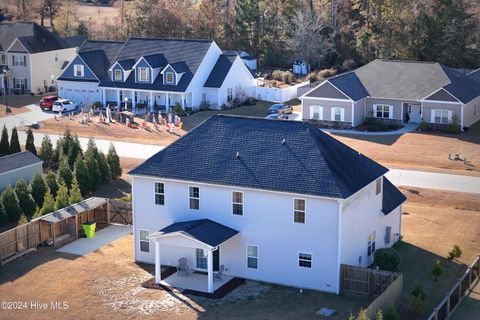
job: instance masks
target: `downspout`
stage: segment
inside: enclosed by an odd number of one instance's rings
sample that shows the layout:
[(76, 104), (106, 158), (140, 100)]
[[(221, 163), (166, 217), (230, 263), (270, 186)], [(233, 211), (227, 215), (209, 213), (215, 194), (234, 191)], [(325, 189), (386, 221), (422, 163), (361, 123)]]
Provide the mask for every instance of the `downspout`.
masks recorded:
[(338, 234), (337, 245), (337, 286), (336, 295), (340, 294), (341, 284), (341, 252), (342, 234), (341, 229), (342, 231), (342, 221), (341, 217), (342, 213), (342, 202), (338, 200), (338, 214), (337, 218), (338, 228), (337, 236)]
[(352, 103), (352, 116), (351, 120), (352, 124), (352, 128), (353, 128), (355, 124), (354, 119), (354, 106), (355, 102), (353, 100)]
[(460, 128), (463, 133), (464, 129), (463, 131), (464, 125), (464, 105), (462, 102), (461, 107), (461, 128)]

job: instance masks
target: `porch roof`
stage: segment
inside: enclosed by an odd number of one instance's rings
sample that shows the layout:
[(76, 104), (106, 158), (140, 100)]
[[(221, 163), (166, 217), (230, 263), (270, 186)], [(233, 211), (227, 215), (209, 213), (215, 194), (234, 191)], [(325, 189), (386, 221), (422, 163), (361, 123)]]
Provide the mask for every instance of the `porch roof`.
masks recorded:
[(238, 231), (226, 226), (208, 219), (201, 219), (199, 220), (193, 220), (174, 223), (160, 230), (158, 234), (160, 236), (169, 234), (178, 233), (197, 240), (212, 247), (215, 247), (236, 235)]

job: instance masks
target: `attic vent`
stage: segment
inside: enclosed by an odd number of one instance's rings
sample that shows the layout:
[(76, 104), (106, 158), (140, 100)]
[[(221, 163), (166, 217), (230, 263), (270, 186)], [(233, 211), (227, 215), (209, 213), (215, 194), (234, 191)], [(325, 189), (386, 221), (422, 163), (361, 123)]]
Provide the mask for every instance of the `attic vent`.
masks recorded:
[(286, 139), (282, 139), (281, 145), (282, 144), (283, 146), (286, 142)]
[(236, 153), (236, 158), (238, 159), (240, 157), (240, 153), (238, 150)]

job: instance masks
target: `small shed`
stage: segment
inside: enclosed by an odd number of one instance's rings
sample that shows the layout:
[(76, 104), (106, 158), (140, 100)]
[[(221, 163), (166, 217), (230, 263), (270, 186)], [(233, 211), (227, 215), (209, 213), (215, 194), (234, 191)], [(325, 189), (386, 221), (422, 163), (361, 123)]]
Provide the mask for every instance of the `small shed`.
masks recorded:
[(310, 71), (310, 66), (308, 62), (304, 60), (295, 60), (293, 64), (293, 73), (297, 75), (305, 75), (309, 73)]
[(2, 156), (0, 154), (0, 192), (8, 185), (15, 186), (16, 183), (21, 177), (28, 183), (36, 172), (42, 173), (42, 165), (43, 161), (39, 158), (29, 151), (24, 151), (13, 154)]

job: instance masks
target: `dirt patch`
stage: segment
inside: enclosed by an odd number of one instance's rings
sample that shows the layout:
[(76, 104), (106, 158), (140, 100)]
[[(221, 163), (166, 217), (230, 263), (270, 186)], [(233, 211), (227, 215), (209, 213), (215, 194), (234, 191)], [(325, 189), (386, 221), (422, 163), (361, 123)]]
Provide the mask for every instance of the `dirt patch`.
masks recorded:
[(6, 112), (5, 105), (0, 104), (0, 118), (9, 116), (13, 115), (17, 115), (23, 113), (31, 111), (26, 107), (11, 107), (11, 112), (7, 113)]

